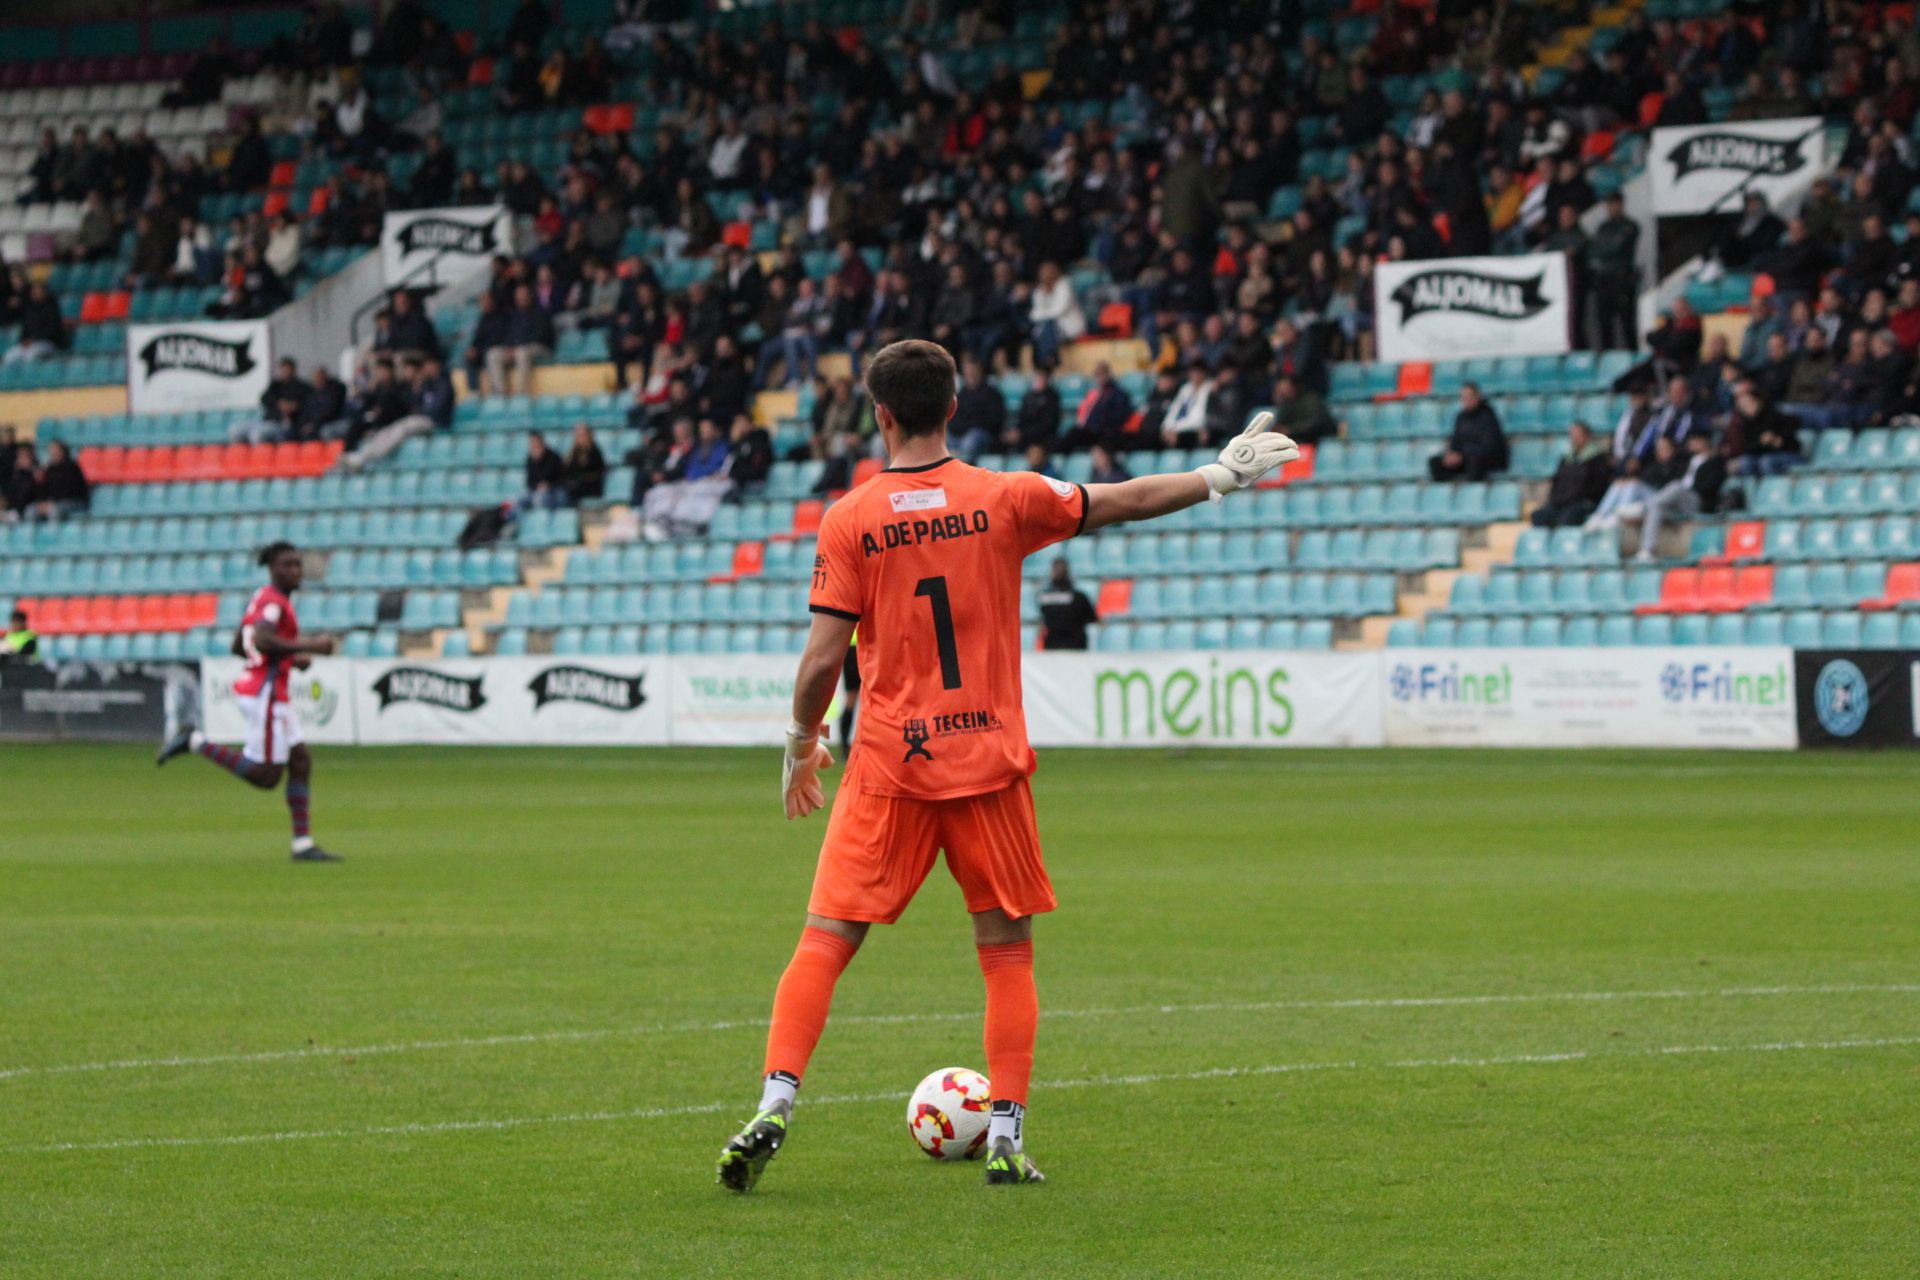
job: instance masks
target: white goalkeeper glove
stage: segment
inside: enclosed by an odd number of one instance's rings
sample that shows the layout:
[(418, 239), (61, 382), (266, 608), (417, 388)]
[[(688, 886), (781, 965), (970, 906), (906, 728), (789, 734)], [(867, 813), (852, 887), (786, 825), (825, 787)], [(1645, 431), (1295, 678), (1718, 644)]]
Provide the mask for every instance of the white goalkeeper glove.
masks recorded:
[(1271, 470), (1300, 456), (1300, 449), (1290, 437), (1270, 430), (1275, 418), (1271, 412), (1263, 411), (1254, 416), (1241, 434), (1228, 443), (1215, 462), (1206, 464), (1197, 469), (1209, 486), (1211, 500), (1219, 501), (1225, 494), (1252, 486)]
[(786, 816), (789, 820), (809, 815), (824, 806), (824, 792), (817, 775), (819, 770), (834, 763), (830, 751), (820, 740), (819, 727), (810, 730), (796, 721), (791, 723), (787, 731), (784, 757), (782, 790)]

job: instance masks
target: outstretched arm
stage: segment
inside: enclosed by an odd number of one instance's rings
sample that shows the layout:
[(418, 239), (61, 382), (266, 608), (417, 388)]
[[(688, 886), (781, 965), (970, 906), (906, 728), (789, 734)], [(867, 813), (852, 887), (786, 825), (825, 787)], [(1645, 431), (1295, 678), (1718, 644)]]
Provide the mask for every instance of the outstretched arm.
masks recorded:
[(824, 792), (817, 778), (818, 769), (832, 765), (832, 755), (819, 738), (855, 627), (855, 620), (836, 613), (814, 612), (808, 640), (797, 671), (793, 699), (793, 719), (786, 736), (782, 789), (787, 818), (805, 817), (824, 805)]
[(1274, 419), (1270, 412), (1256, 414), (1243, 432), (1223, 449), (1217, 460), (1193, 471), (1141, 477), (1116, 484), (1087, 486), (1087, 531), (1113, 524), (1155, 518), (1252, 486), (1269, 471), (1301, 455), (1298, 447), (1288, 436), (1270, 430)]

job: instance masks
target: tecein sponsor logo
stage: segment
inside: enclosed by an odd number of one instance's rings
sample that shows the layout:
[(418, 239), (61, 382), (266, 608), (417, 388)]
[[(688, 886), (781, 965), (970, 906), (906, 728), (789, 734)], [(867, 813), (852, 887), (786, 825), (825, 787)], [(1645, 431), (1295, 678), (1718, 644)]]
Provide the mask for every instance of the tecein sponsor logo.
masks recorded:
[(1183, 665), (1156, 677), (1143, 668), (1108, 668), (1097, 671), (1093, 679), (1096, 739), (1124, 741), (1153, 740), (1164, 734), (1177, 738), (1206, 737), (1257, 741), (1288, 736), (1294, 725), (1294, 706), (1287, 692), (1289, 673), (1279, 665), (1263, 671), (1243, 666), (1223, 669), (1218, 659), (1210, 659), (1202, 670)]
[(394, 703), (415, 702), (459, 712), (476, 712), (488, 702), (483, 690), (484, 675), (467, 678), (456, 677), (443, 672), (417, 667), (396, 667), (383, 674), (372, 686), (379, 698), (382, 712)]
[(243, 377), (257, 367), (258, 362), (252, 357), (252, 338), (234, 342), (187, 332), (160, 334), (148, 341), (138, 354), (149, 380), (161, 372), (180, 371), (228, 379)]
[(644, 673), (631, 677), (618, 676), (577, 666), (565, 665), (545, 669), (536, 675), (527, 687), (534, 696), (536, 713), (552, 702), (580, 703), (614, 711), (627, 712), (639, 709), (647, 700), (643, 689)]
[(1495, 669), (1462, 671), (1461, 664), (1457, 661), (1445, 663), (1398, 663), (1389, 678), (1389, 694), (1397, 702), (1434, 702), (1463, 705), (1506, 706), (1511, 704), (1513, 680), (1510, 665), (1502, 663)]
[(1529, 277), (1513, 278), (1454, 268), (1439, 267), (1415, 273), (1392, 291), (1391, 300), (1400, 306), (1402, 325), (1428, 312), (1464, 313), (1505, 321), (1519, 321), (1538, 315), (1550, 305), (1542, 295), (1544, 272), (1536, 272)]
[(1787, 703), (1790, 682), (1785, 666), (1777, 666), (1772, 670), (1736, 670), (1731, 660), (1717, 663), (1701, 662), (1691, 663), (1671, 662), (1664, 667), (1659, 678), (1661, 696), (1670, 703), (1705, 703), (1765, 707), (1781, 706)]

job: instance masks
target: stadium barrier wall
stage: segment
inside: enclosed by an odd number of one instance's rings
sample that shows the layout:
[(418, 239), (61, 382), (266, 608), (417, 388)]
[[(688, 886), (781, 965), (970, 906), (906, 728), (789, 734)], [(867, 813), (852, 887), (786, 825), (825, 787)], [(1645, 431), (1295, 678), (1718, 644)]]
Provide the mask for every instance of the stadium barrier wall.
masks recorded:
[[(1029, 653), (1023, 671), (1030, 737), (1038, 746), (1267, 746), (1714, 747), (1791, 750), (1819, 717), (1799, 694), (1817, 684), (1828, 658), (1769, 647), (1589, 649), (1399, 649), (1362, 653), (1204, 651), (1143, 654)], [(789, 718), (794, 665), (791, 655), (531, 657), (439, 661), (320, 659), (291, 683), (292, 702), (310, 739), (316, 743), (526, 745), (765, 745), (778, 742)], [(1913, 740), (1913, 663), (1890, 654), (1836, 655), (1854, 662), (1883, 717), (1861, 741)], [(230, 689), (238, 660), (218, 657), (203, 663), (203, 724), (215, 740), (238, 740), (242, 723)], [(1836, 668), (1828, 697), (1846, 701), (1855, 684)]]
[(1784, 647), (1630, 647), (1626, 648), (1394, 649), (1382, 651), (1386, 741), (1395, 746), (1585, 747), (1700, 747), (1790, 749), (1797, 745), (1794, 652)]
[(190, 664), (132, 664), (72, 662), (53, 667), (27, 664), (0, 664), (0, 739), (24, 741), (157, 741), (171, 725), (171, 710), (198, 699), (197, 672)]

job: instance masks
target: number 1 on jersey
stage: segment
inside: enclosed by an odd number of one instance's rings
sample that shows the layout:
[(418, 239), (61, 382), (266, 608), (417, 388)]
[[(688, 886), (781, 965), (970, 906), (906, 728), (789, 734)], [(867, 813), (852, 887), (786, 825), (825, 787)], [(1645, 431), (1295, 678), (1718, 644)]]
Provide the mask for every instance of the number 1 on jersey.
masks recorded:
[(962, 683), (946, 578), (942, 575), (919, 580), (914, 595), (929, 599), (934, 623), (943, 687), (949, 690), (960, 688)]

